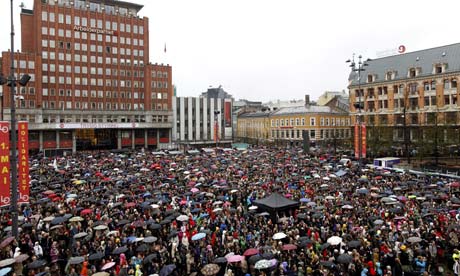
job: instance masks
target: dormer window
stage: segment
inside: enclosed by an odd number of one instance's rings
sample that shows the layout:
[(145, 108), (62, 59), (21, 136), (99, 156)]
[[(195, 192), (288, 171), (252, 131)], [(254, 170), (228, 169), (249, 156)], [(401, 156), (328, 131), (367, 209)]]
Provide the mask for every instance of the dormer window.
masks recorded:
[(367, 83), (371, 83), (375, 81), (376, 79), (376, 75), (369, 74), (367, 77)]
[(393, 78), (393, 72), (389, 71), (391, 72), (387, 72), (385, 76), (385, 80), (392, 80)]
[(445, 72), (447, 67), (447, 64), (445, 63), (438, 63), (433, 66), (433, 74), (441, 74)]
[(436, 65), (435, 68), (435, 73), (438, 74), (442, 73), (443, 72), (442, 67), (441, 65)]
[(416, 77), (417, 73), (416, 68), (410, 68), (409, 71), (408, 75), (409, 75), (408, 77), (412, 78)]

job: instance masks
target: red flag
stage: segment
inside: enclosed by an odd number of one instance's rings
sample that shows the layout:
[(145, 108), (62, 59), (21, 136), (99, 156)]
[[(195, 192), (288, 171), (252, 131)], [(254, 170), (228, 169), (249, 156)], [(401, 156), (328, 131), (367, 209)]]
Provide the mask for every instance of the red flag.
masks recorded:
[(29, 149), (28, 144), (28, 122), (20, 121), (18, 124), (18, 156), (19, 162), (18, 166), (19, 170), (19, 203), (29, 203), (29, 198), (30, 190), (29, 164), (28, 160), (29, 158), (28, 153)]
[(10, 162), (9, 158), (10, 154), (9, 126), (9, 123), (3, 120), (0, 124), (0, 206), (10, 205)]

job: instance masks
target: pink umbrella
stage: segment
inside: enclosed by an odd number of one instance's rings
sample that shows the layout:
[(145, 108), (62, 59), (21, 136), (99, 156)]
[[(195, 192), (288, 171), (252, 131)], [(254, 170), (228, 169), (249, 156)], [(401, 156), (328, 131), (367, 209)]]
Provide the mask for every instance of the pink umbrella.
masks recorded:
[(292, 197), (292, 194), (288, 193), (284, 195), (286, 196), (284, 197), (288, 198)]
[(228, 201), (227, 201), (222, 205), (225, 206), (231, 206), (231, 203)]
[(192, 193), (196, 193), (199, 192), (199, 189), (195, 188), (193, 188), (190, 190)]
[(229, 256), (227, 259), (227, 261), (230, 263), (239, 262), (243, 260), (244, 260), (245, 257), (240, 255), (232, 255), (234, 256)]
[(108, 262), (110, 263), (106, 263), (101, 269), (102, 270), (106, 270), (112, 268), (115, 264), (115, 262)]
[(293, 244), (286, 244), (282, 246), (282, 249), (286, 251), (292, 250), (296, 250), (297, 248), (297, 246)]

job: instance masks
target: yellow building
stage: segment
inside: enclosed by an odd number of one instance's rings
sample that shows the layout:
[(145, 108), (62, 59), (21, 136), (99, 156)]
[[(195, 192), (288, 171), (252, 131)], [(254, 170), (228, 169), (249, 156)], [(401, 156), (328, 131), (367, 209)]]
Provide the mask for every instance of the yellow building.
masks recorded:
[(268, 141), (269, 135), (269, 112), (255, 112), (253, 113), (246, 113), (239, 116), (237, 122), (237, 138), (246, 142), (255, 143), (264, 143)]
[(283, 143), (289, 143), (292, 145), (301, 145), (303, 142), (304, 135), (309, 135), (306, 137), (310, 142), (319, 143), (317, 142), (341, 141), (350, 140), (351, 136), (350, 125), (350, 118), (347, 112), (328, 106), (305, 105), (307, 106), (300, 106), (284, 108), (278, 110), (270, 114), (269, 121), (270, 119), (269, 136), (270, 140)]

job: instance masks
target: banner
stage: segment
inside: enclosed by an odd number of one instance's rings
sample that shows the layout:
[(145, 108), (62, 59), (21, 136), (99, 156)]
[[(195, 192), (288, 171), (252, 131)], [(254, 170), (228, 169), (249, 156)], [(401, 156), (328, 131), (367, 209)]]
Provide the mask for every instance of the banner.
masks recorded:
[(28, 122), (20, 121), (18, 124), (18, 166), (19, 172), (18, 170), (19, 185), (18, 183), (19, 191), (19, 197), (18, 202), (19, 204), (24, 203), (29, 203), (30, 189), (29, 163), (29, 159), (28, 152), (29, 151), (28, 144)]
[(356, 122), (354, 128), (354, 148), (355, 158), (359, 158), (359, 126)]
[(9, 123), (4, 121), (0, 122), (0, 207), (5, 206), (10, 204), (10, 162), (9, 155), (10, 157)]
[(219, 141), (219, 131), (218, 127), (219, 128), (217, 120), (215, 120), (214, 131), (214, 139), (216, 143)]
[(232, 125), (232, 118), (231, 111), (232, 107), (231, 106), (231, 101), (227, 101), (227, 99), (224, 103), (224, 117), (225, 127), (231, 127)]
[(362, 142), (361, 146), (362, 150), (361, 152), (362, 158), (366, 158), (366, 152), (367, 154), (366, 146), (367, 148), (366, 133), (366, 127), (365, 123), (362, 123), (361, 130), (362, 134), (361, 135)]

